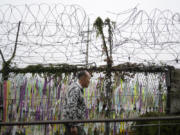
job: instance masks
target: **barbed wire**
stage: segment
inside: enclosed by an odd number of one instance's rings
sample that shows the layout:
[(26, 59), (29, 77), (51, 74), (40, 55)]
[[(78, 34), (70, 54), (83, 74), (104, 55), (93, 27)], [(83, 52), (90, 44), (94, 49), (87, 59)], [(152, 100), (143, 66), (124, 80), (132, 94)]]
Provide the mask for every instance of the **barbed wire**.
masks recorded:
[[(117, 46), (122, 50), (128, 51), (127, 52), (129, 60), (132, 58), (139, 58), (140, 62), (142, 60), (146, 61), (155, 62), (165, 63), (170, 64), (170, 60), (178, 63), (179, 54), (179, 50), (178, 46), (180, 42), (179, 41), (179, 37), (180, 33), (179, 29), (180, 19), (180, 14), (178, 13), (173, 13), (169, 10), (166, 10), (162, 11), (158, 9), (154, 9), (149, 15), (147, 12), (141, 10), (137, 10), (137, 8), (134, 8), (134, 9), (128, 12), (129, 16), (123, 20), (119, 20), (119, 18), (123, 14), (120, 14), (116, 15), (117, 28), (116, 30), (117, 42), (121, 43), (118, 45), (117, 43)], [(142, 54), (143, 55), (143, 59), (141, 59)]]
[[(88, 53), (88, 63), (96, 63), (96, 65), (105, 64), (104, 59), (101, 40), (97, 38), (96, 33), (93, 27), (93, 22), (96, 20), (91, 20), (83, 8), (77, 5), (69, 5), (57, 4), (53, 5), (43, 4), (38, 5), (35, 4), (31, 5), (22, 5), (18, 6), (10, 5), (4, 5), (0, 6), (0, 47), (3, 53), (5, 59), (10, 58), (13, 52), (19, 20), (21, 24), (18, 41), (16, 55), (12, 62), (13, 66), (22, 67), (37, 64), (59, 63), (76, 64), (86, 64), (86, 56)], [(114, 65), (126, 62), (131, 62), (149, 64), (158, 64), (162, 65), (166, 64), (170, 65), (179, 66), (180, 44), (180, 14), (171, 12), (170, 10), (166, 10), (162, 11), (158, 9), (154, 9), (152, 12), (148, 13), (142, 10), (138, 10), (135, 6), (135, 8), (116, 14), (111, 12), (110, 17), (111, 21), (115, 22), (115, 27), (113, 31), (113, 42), (112, 53)], [(0, 65), (2, 65), (2, 59), (0, 59)], [(87, 54), (87, 45), (89, 49)]]

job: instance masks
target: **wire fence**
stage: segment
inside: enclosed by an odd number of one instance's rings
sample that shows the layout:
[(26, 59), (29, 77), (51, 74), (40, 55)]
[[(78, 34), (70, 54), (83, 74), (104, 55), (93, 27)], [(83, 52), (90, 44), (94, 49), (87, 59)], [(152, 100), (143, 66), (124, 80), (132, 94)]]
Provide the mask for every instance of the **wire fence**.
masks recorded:
[[(38, 121), (44, 122), (62, 120), (62, 109), (66, 90), (68, 86), (76, 80), (76, 78), (72, 72), (71, 74), (51, 75), (41, 74), (43, 75), (35, 74), (36, 75), (28, 74), (10, 74), (9, 80), (1, 83), (1, 87), (4, 92), (3, 96), (4, 102), (4, 106), (3, 121), (7, 123), (11, 123), (20, 121), (23, 122), (31, 122), (36, 121), (34, 124)], [(113, 94), (111, 98), (112, 106), (110, 110), (109, 119), (131, 119), (136, 118), (142, 115), (147, 113), (151, 113), (164, 114), (166, 110), (167, 98), (167, 93), (166, 78), (165, 73), (130, 73), (123, 75), (117, 72), (112, 74), (112, 80)], [(106, 92), (104, 91), (104, 87), (105, 74), (101, 73), (93, 73), (93, 75), (89, 88), (83, 92), (86, 105), (87, 105), (86, 115), (86, 119), (91, 120), (97, 120), (106, 118), (105, 114), (107, 106), (105, 99)], [(9, 132), (7, 131), (21, 132), (27, 134), (40, 134), (44, 133), (49, 134), (55, 134), (56, 131), (60, 134), (64, 134), (65, 129), (64, 125), (55, 125), (59, 128), (55, 128), (50, 126), (40, 126), (36, 125), (32, 126), (25, 126), (16, 128), (14, 127), (7, 127), (2, 125), (2, 134)], [(118, 130), (117, 133), (131, 132), (130, 128), (134, 127), (132, 121), (125, 123), (118, 121), (121, 123), (110, 124), (110, 129), (116, 128)], [(92, 124), (88, 123), (84, 125), (87, 133), (88, 130), (97, 131), (103, 133), (105, 132), (105, 123), (100, 123)], [(51, 133), (45, 128), (53, 129)], [(138, 125), (147, 126), (149, 125), (143, 124)]]
[[(1, 44), (0, 47), (6, 60), (10, 57), (13, 52), (18, 24), (19, 20), (21, 23), (17, 47), (16, 55), (12, 62), (12, 66), (23, 67), (30, 65), (39, 64), (59, 63), (78, 64), (96, 63), (96, 65), (103, 65), (105, 57), (103, 52), (101, 40), (96, 37), (96, 32), (93, 26), (94, 21), (88, 15), (83, 8), (77, 5), (67, 5), (59, 4), (53, 5), (41, 4), (39, 5), (23, 5), (21, 6), (5, 5), (0, 6), (0, 40)], [(178, 66), (180, 50), (179, 46), (180, 40), (180, 17), (179, 13), (173, 13), (169, 10), (162, 11), (158, 9), (154, 9), (152, 12), (148, 13), (142, 10), (138, 10), (135, 6), (135, 8), (117, 14), (113, 13), (109, 15), (111, 20), (114, 24), (113, 35), (112, 39), (113, 43), (112, 50), (113, 61), (114, 65), (126, 62), (150, 64), (171, 65)]]
[[(77, 79), (73, 74), (58, 76), (48, 76), (44, 77), (37, 75), (36, 76), (19, 74), (15, 76), (12, 74), (8, 81), (1, 83), (1, 91), (4, 91), (3, 98), (6, 105), (4, 108), (5, 111), (3, 116), (4, 120), (8, 122), (23, 120), (23, 121), (38, 120), (62, 120), (62, 109), (65, 95), (67, 87)], [(112, 102), (112, 105), (110, 118), (129, 118), (136, 117), (147, 112), (166, 112), (166, 104), (167, 92), (166, 79), (165, 74), (161, 73), (153, 74), (155, 73), (150, 73), (146, 75), (143, 73), (135, 73), (137, 74), (130, 73), (132, 74), (122, 76), (121, 74), (113, 74), (113, 81), (112, 85), (113, 89), (113, 94), (111, 98)], [(106, 92), (104, 91), (105, 83), (104, 85), (105, 76), (101, 73), (95, 73), (88, 88), (83, 92), (86, 104), (88, 108), (86, 115), (86, 119), (105, 118), (105, 113), (107, 106), (105, 100), (106, 96)]]
[[(180, 49), (179, 45), (180, 33), (180, 13), (173, 13), (169, 10), (161, 11), (156, 9), (149, 13), (135, 8), (116, 14), (111, 12), (112, 36), (110, 40), (108, 36), (108, 27), (104, 26), (105, 43), (111, 41), (113, 45), (108, 46), (107, 50), (112, 56), (112, 64), (108, 71), (108, 58), (106, 58), (105, 51), (101, 39), (97, 37), (97, 32), (94, 27), (94, 21), (86, 13), (84, 9), (77, 5), (67, 5), (59, 4), (53, 5), (42, 4), (38, 5), (32, 5), (18, 6), (6, 5), (0, 6), (0, 52), (1, 56), (0, 65), (1, 70), (0, 79), (3, 80), (0, 84), (0, 97), (4, 97), (0, 102), (0, 109), (3, 121), (7, 122), (28, 121), (43, 121), (47, 124), (48, 120), (61, 120), (63, 99), (67, 87), (76, 80), (75, 76), (77, 71), (86, 69), (92, 72), (93, 75), (90, 87), (84, 91), (85, 101), (87, 105), (86, 118), (91, 120), (99, 118), (106, 118), (105, 112), (109, 107), (110, 110), (108, 118), (114, 119), (113, 122), (118, 119), (134, 118), (149, 113), (164, 114), (169, 108), (168, 88), (170, 84), (167, 75), (171, 67), (166, 65), (179, 66), (179, 59)], [(8, 127), (2, 128), (2, 133), (7, 134), (11, 132), (16, 135), (16, 131), (23, 134), (64, 134), (64, 125), (57, 125), (47, 127), (48, 126), (14, 127)], [(110, 124), (110, 129), (114, 135), (118, 129), (118, 133), (129, 133), (129, 128), (141, 126), (156, 126), (161, 127), (160, 123), (137, 124), (130, 122), (124, 122)], [(87, 124), (85, 127), (87, 133), (97, 130), (103, 134), (106, 130), (104, 124)], [(109, 98), (106, 90), (107, 86), (106, 83), (107, 79), (111, 80), (112, 96)], [(112, 104), (110, 109), (107, 102), (107, 96)], [(174, 123), (165, 123), (165, 125), (178, 125), (178, 122)], [(108, 73), (112, 74), (107, 78)], [(157, 129), (158, 133), (162, 130)], [(8, 123), (3, 124), (8, 126)]]

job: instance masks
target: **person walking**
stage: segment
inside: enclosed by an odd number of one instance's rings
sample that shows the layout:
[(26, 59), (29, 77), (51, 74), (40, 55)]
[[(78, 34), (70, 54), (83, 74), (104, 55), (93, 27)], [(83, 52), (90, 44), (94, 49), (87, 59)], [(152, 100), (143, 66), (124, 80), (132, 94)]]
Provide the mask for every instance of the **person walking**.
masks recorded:
[[(88, 87), (89, 85), (91, 76), (89, 72), (87, 71), (80, 71), (77, 76), (78, 80), (78, 81), (71, 84), (67, 90), (65, 94), (65, 100), (63, 104), (63, 120), (81, 120), (85, 119), (86, 109), (87, 109), (83, 95), (83, 89)], [(66, 132), (65, 130), (65, 135), (86, 135), (84, 128), (84, 124), (82, 123), (67, 123), (69, 124), (65, 124)]]

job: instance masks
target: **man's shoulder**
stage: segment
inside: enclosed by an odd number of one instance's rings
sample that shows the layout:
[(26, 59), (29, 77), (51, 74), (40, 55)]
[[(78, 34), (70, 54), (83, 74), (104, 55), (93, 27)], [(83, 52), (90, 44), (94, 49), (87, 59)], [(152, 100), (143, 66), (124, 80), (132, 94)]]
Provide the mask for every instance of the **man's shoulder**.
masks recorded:
[(79, 95), (80, 94), (80, 90), (79, 86), (75, 83), (71, 83), (73, 84), (69, 85), (68, 92), (67, 90), (68, 95), (73, 95), (78, 94)]
[(74, 82), (70, 84), (70, 87), (78, 87), (77, 82)]
[(69, 90), (74, 89), (80, 90), (80, 88), (77, 83), (78, 82), (74, 82), (69, 86)]

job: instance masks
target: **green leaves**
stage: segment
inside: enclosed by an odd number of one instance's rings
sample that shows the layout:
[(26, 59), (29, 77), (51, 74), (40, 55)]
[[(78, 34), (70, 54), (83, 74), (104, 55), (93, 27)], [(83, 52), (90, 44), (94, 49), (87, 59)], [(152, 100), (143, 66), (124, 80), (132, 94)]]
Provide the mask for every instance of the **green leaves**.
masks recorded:
[(103, 21), (99, 16), (95, 21), (93, 25), (93, 26), (96, 30), (97, 35), (95, 36), (99, 37), (98, 36), (103, 34), (103, 30), (104, 22)]

